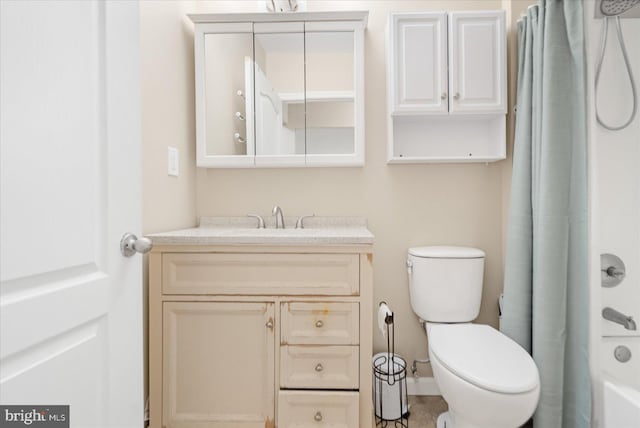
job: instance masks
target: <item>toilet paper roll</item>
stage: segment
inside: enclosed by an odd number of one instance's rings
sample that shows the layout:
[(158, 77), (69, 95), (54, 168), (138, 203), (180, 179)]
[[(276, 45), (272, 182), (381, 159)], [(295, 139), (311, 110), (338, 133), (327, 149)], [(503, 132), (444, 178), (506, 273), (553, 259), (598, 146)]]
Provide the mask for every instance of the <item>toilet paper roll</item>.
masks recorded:
[(378, 326), (381, 333), (383, 337), (386, 337), (387, 330), (387, 326), (385, 321), (388, 315), (392, 317), (393, 313), (386, 303), (381, 302), (379, 306), (378, 315)]

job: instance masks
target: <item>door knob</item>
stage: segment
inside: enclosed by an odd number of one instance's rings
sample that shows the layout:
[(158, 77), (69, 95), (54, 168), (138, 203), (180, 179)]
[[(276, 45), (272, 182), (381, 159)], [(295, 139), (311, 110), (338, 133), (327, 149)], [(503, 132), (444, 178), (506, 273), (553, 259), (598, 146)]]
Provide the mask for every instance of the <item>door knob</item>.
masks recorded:
[(441, 99), (443, 100), (447, 99), (447, 93), (445, 92), (444, 91), (441, 95)]
[(457, 100), (460, 98), (460, 94), (458, 93), (454, 93), (456, 94), (452, 97)]
[(152, 249), (153, 245), (151, 240), (147, 238), (137, 238), (137, 236), (131, 233), (125, 233), (122, 238), (120, 242), (120, 246), (121, 252), (125, 257), (130, 257), (136, 253), (147, 253)]

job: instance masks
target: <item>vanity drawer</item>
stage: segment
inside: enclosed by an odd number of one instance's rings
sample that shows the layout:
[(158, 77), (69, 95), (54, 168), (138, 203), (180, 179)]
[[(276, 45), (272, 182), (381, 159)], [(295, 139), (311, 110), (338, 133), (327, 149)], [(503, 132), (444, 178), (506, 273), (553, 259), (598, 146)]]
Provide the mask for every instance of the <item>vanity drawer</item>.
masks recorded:
[(299, 254), (277, 253), (164, 253), (162, 261), (163, 278), (162, 289), (164, 294), (273, 295), (359, 295), (359, 254)]
[(321, 302), (315, 303), (299, 302), (282, 303), (281, 312), (281, 345), (359, 345), (359, 304), (354, 302)]
[(290, 391), (280, 390), (279, 394), (278, 409), (278, 428), (316, 428), (320, 426), (335, 428), (359, 428), (359, 392), (338, 392), (334, 391), (328, 392)]
[(359, 357), (359, 346), (282, 346), (280, 356), (280, 387), (285, 388), (312, 389), (358, 389)]

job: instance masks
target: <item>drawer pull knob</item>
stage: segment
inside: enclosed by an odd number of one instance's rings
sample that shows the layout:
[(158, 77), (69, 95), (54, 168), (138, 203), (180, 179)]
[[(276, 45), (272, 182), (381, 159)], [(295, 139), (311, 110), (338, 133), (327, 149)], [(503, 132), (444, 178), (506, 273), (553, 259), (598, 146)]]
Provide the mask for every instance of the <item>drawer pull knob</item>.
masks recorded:
[(273, 320), (271, 319), (269, 319), (266, 324), (266, 327), (270, 329), (273, 329), (274, 325)]
[(322, 320), (317, 320), (319, 321), (316, 321), (315, 325), (317, 328), (321, 328), (325, 325), (324, 324)]
[(321, 422), (323, 419), (323, 417), (320, 411), (318, 411), (314, 416), (314, 420), (317, 422)]
[(322, 363), (321, 365), (320, 363), (316, 365), (315, 370), (317, 372), (322, 372), (324, 368), (323, 369)]
[(456, 100), (460, 99), (460, 95), (461, 94), (457, 93), (454, 95), (454, 99), (456, 99)]

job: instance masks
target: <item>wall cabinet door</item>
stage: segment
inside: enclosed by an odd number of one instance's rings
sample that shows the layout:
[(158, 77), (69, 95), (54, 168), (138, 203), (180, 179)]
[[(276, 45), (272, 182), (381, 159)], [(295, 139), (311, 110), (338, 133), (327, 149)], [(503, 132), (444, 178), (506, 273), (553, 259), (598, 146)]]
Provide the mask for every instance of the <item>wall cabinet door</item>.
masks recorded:
[(224, 427), (253, 428), (272, 426), (274, 419), (274, 357), (275, 347), (274, 304), (261, 302), (165, 302), (163, 308), (163, 426), (170, 428)]
[(447, 114), (448, 108), (447, 57), (447, 24), (446, 13), (407, 13), (391, 15), (390, 22), (390, 47), (391, 57), (390, 66), (396, 68), (389, 73), (393, 77), (391, 83), (391, 95), (393, 99), (392, 114), (412, 114), (426, 112)]
[(504, 11), (483, 11), (479, 12), (449, 12), (449, 57), (450, 113), (506, 113), (506, 62), (504, 24)]

